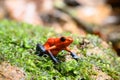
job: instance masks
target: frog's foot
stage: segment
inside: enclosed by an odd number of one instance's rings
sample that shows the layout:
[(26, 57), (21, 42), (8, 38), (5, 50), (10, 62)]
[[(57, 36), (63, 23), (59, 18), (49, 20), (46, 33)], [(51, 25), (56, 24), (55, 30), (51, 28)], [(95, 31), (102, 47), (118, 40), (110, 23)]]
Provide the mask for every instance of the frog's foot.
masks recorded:
[(43, 45), (39, 44), (37, 44), (36, 47), (36, 54), (38, 54), (38, 56), (41, 56), (46, 53), (46, 51)]
[(79, 58), (75, 53), (71, 52), (70, 54), (72, 57), (74, 59), (78, 61)]

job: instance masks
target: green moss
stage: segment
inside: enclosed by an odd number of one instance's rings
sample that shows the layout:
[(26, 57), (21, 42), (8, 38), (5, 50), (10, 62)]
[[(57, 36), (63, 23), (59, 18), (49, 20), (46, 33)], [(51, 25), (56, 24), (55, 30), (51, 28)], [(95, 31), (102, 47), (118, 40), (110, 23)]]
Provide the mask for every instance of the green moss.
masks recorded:
[[(44, 27), (29, 25), (31, 24), (21, 23), (17, 23), (13, 21), (3, 20), (1, 21), (0, 22), (0, 62), (6, 61), (12, 63), (10, 64), (15, 65), (21, 68), (26, 72), (27, 76), (27, 80), (33, 79), (34, 80), (54, 80), (52, 79), (59, 80), (76, 80), (80, 79), (85, 80), (92, 80), (91, 77), (91, 75), (97, 75), (97, 71), (93, 71), (92, 67), (95, 66), (99, 67), (102, 71), (106, 73), (116, 80), (120, 79), (119, 77), (120, 73), (120, 58), (117, 57), (112, 49), (105, 49), (102, 47), (101, 46), (101, 42), (102, 40), (97, 37), (93, 35), (87, 35), (86, 38), (87, 39), (95, 46), (93, 47), (98, 47), (106, 54), (104, 55), (95, 55), (87, 56), (86, 53), (89, 48), (90, 47), (88, 47), (83, 50), (82, 51), (79, 47), (79, 52), (77, 53), (83, 55), (84, 56), (80, 58), (78, 62), (74, 60), (66, 61), (63, 60), (60, 64), (56, 65), (55, 65), (49, 57), (40, 57), (35, 54), (35, 48), (37, 43), (41, 43), (43, 44), (47, 39), (48, 38), (54, 36), (59, 36), (52, 30)], [(71, 36), (74, 38), (74, 41), (71, 47), (79, 45), (79, 42), (81, 42), (83, 38), (84, 37), (76, 35), (72, 35), (69, 33), (64, 33), (60, 35)], [(64, 59), (64, 53), (66, 53), (64, 50), (63, 55), (61, 52), (58, 56), (59, 59)], [(108, 59), (107, 57), (109, 57), (109, 61)]]

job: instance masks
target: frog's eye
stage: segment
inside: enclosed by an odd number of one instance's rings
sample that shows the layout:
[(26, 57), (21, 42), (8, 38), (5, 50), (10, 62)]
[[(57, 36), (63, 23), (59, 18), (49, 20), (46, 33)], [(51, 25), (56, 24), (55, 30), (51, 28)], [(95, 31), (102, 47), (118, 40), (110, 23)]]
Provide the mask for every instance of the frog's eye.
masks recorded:
[(60, 40), (61, 41), (63, 42), (67, 39), (65, 37), (61, 37)]

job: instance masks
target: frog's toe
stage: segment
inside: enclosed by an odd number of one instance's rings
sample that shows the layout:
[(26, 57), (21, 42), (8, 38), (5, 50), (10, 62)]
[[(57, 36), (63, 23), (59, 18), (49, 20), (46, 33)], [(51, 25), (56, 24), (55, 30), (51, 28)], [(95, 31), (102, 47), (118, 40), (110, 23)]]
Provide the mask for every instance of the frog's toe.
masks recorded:
[(72, 57), (75, 59), (76, 59), (80, 58), (77, 56)]

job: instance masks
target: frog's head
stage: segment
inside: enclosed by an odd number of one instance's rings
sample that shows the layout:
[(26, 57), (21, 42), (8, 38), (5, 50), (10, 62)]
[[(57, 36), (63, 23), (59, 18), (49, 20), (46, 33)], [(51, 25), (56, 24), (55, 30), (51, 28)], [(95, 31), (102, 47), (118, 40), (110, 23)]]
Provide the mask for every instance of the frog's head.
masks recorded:
[(73, 41), (74, 40), (70, 37), (60, 37), (61, 44), (65, 46), (69, 46)]

